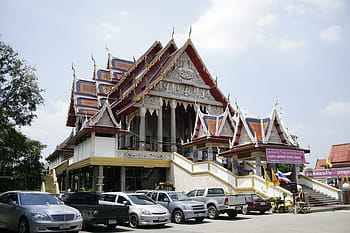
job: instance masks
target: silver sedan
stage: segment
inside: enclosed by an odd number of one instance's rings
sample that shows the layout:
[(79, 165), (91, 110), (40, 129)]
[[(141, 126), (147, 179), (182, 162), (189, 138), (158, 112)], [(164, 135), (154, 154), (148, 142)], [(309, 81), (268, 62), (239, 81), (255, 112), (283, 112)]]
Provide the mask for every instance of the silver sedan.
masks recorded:
[(73, 232), (77, 233), (82, 227), (82, 217), (79, 211), (63, 204), (50, 194), (45, 192), (27, 191), (11, 191), (0, 194), (0, 228), (4, 228), (16, 231), (20, 233), (39, 232)]
[(134, 228), (143, 225), (164, 225), (170, 222), (170, 214), (168, 210), (162, 206), (154, 202), (154, 201), (140, 193), (132, 193), (128, 194), (121, 192), (107, 192), (102, 194), (100, 204), (111, 205), (116, 205), (120, 204), (129, 206), (129, 225)]

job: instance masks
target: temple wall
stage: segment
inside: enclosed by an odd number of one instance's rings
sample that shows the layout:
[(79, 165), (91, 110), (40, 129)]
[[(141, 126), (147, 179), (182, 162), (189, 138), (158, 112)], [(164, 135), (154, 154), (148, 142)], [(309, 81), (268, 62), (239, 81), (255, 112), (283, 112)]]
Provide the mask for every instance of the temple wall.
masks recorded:
[(229, 188), (226, 184), (217, 179), (209, 174), (200, 174), (192, 175), (190, 174), (185, 170), (172, 163), (171, 167), (167, 173), (167, 180), (174, 183), (177, 192), (178, 191), (182, 191), (186, 193), (196, 188), (211, 187), (220, 187), (224, 188), (225, 192), (233, 192), (233, 190)]

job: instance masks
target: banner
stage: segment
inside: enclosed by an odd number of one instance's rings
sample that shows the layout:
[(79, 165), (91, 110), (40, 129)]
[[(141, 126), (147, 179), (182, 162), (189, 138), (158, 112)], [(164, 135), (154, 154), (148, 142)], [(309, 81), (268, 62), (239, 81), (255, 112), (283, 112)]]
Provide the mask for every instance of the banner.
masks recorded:
[(305, 158), (304, 151), (296, 150), (275, 149), (274, 149), (266, 149), (266, 153), (267, 163), (283, 163), (298, 164), (302, 164), (306, 163)]
[(341, 175), (345, 176), (349, 176), (350, 174), (350, 168), (335, 168), (333, 169), (324, 169), (310, 170), (306, 170), (304, 171), (304, 175), (311, 178), (324, 178), (337, 177), (341, 177)]

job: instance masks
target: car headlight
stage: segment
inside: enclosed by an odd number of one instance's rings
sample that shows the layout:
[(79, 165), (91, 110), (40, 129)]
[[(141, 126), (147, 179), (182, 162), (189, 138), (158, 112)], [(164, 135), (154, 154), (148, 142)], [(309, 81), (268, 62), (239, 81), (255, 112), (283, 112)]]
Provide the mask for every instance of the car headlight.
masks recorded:
[(188, 204), (184, 204), (184, 209), (187, 210), (192, 210), (192, 207)]
[(143, 215), (151, 215), (152, 214), (149, 210), (143, 209), (141, 208), (140, 210)]
[(37, 213), (33, 213), (31, 214), (34, 221), (46, 221), (50, 220), (49, 216), (45, 214)]
[(77, 220), (82, 218), (82, 216), (80, 212), (75, 214), (75, 219)]

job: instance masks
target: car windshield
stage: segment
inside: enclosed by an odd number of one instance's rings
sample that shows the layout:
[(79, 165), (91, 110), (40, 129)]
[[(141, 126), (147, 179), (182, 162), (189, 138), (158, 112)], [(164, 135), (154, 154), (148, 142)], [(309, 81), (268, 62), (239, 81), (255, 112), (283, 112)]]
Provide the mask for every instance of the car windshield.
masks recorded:
[(20, 203), (23, 205), (41, 205), (50, 204), (55, 205), (59, 204), (59, 201), (53, 196), (49, 194), (41, 193), (20, 193), (19, 195), (20, 199)]
[(128, 195), (128, 196), (133, 203), (137, 205), (152, 205), (156, 204), (156, 203), (146, 196), (142, 195)]
[(262, 197), (258, 195), (255, 194), (247, 196), (247, 200), (255, 201), (258, 200), (262, 200)]
[(189, 200), (189, 197), (185, 194), (181, 192), (171, 192), (173, 193), (168, 193), (170, 197), (173, 201), (185, 201)]

